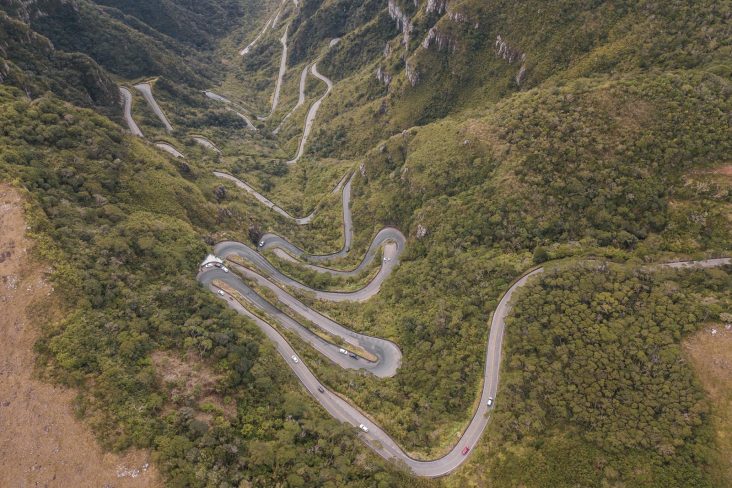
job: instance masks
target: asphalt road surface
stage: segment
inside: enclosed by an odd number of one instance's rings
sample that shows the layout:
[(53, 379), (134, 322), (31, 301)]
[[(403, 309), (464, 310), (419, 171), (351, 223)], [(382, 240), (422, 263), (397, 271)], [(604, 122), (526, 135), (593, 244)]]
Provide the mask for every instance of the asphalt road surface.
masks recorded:
[(298, 101), (294, 107), (290, 110), (282, 120), (278, 126), (273, 132), (273, 135), (277, 135), (281, 129), (285, 121), (301, 106), (305, 103), (305, 88), (307, 76), (310, 66), (311, 65), (306, 65), (303, 69), (301, 73), (299, 85), (299, 96)]
[(163, 124), (167, 132), (172, 132), (173, 128), (168, 119), (156, 101), (152, 93), (151, 86), (147, 83), (144, 83), (133, 86), (142, 93), (146, 101), (151, 108)]
[[(501, 299), (492, 317), (488, 342), (486, 350), (484, 380), (478, 406), (460, 439), (448, 453), (440, 458), (428, 461), (416, 460), (407, 455), (389, 435), (357, 409), (322, 385), (302, 361), (294, 363), (290, 357), (297, 354), (284, 337), (264, 321), (254, 316), (229, 295), (225, 293), (223, 297), (231, 307), (252, 319), (276, 345), (277, 349), (310, 394), (335, 418), (356, 428), (361, 424), (367, 425), (369, 432), (359, 431), (359, 436), (375, 452), (385, 458), (406, 465), (415, 475), (427, 477), (440, 477), (452, 472), (468, 459), (489, 421), (491, 409), (487, 404), (489, 398), (496, 399), (498, 390), (502, 345), (505, 328), (505, 319), (510, 314), (514, 293), (544, 271), (542, 267), (525, 275), (513, 284)], [(210, 288), (216, 290), (212, 283), (215, 279), (221, 279), (245, 295), (252, 292), (236, 276), (219, 269), (199, 273), (199, 280)], [(313, 346), (336, 364), (351, 369), (355, 366), (343, 355), (335, 351), (335, 346), (306, 339)], [(713, 267), (732, 264), (732, 258), (721, 258), (708, 260), (670, 263), (657, 266), (674, 268)], [(343, 333), (347, 335), (353, 332), (339, 330), (340, 324), (328, 331), (336, 335)], [(385, 364), (391, 359), (382, 352), (381, 361)], [(246, 300), (255, 306), (259, 306), (256, 300), (250, 300), (247, 295)], [(461, 454), (466, 446), (469, 450), (466, 455)], [(318, 387), (324, 388), (324, 393), (318, 392)], [(278, 293), (278, 300), (283, 296)]]
[[(213, 174), (217, 177), (231, 181), (238, 187), (244, 190), (250, 194), (261, 203), (272, 210), (286, 218), (293, 221), (299, 225), (304, 225), (310, 223), (317, 213), (318, 209), (314, 209), (311, 213), (304, 217), (299, 218), (291, 215), (286, 211), (274, 203), (245, 182), (228, 173), (220, 171), (214, 171)], [(339, 192), (348, 178), (348, 174), (345, 174), (330, 193), (335, 193)]]
[(166, 142), (157, 142), (156, 141), (155, 146), (161, 149), (178, 158), (184, 158), (184, 155), (177, 150), (174, 146)]
[(279, 71), (272, 102), (270, 113), (266, 116), (258, 117), (259, 120), (267, 120), (273, 115), (277, 108), (279, 102), (282, 82), (287, 68), (287, 54), (288, 50), (287, 46), (288, 30), (286, 27), (285, 32), (280, 40), (282, 47), (282, 52)]
[(287, 162), (288, 166), (297, 163), (304, 153), (305, 147), (319, 109), (323, 100), (329, 95), (333, 87), (332, 81), (318, 72), (317, 67), (317, 63), (314, 63), (311, 68), (312, 75), (326, 83), (327, 89), (324, 95), (314, 102), (310, 108), (306, 117), (303, 133), (298, 148), (296, 155), (293, 159)]
[[(280, 272), (259, 251), (271, 248), (294, 261), (322, 262), (345, 257), (350, 251), (353, 229), (350, 207), (352, 177), (345, 176), (331, 192), (342, 191), (344, 243), (340, 250), (328, 255), (311, 255), (276, 234), (265, 234), (256, 250), (239, 242), (227, 241), (215, 245), (214, 252), (221, 257), (236, 255), (246, 260), (248, 266), (230, 265), (234, 272), (214, 267), (201, 269), (197, 277), (200, 283), (213, 291), (233, 309), (252, 320), (276, 346), (277, 350), (308, 392), (333, 417), (358, 429), (359, 424), (367, 425), (368, 432), (358, 431), (358, 435), (374, 452), (409, 468), (416, 476), (441, 477), (460, 467), (470, 456), (490, 420), (491, 407), (487, 405), (489, 398), (497, 399), (502, 348), (506, 317), (511, 313), (513, 294), (545, 270), (540, 268), (527, 273), (513, 284), (502, 297), (492, 316), (485, 356), (484, 381), (477, 408), (458, 441), (447, 454), (437, 459), (426, 461), (413, 459), (381, 428), (355, 407), (322, 385), (301, 359), (296, 363), (291, 358), (298, 355), (283, 335), (269, 324), (249, 311), (242, 303), (215, 285), (220, 282), (237, 291), (246, 306), (258, 309), (280, 326), (294, 333), (333, 363), (345, 369), (363, 370), (382, 378), (396, 376), (402, 360), (401, 350), (394, 342), (357, 333), (310, 308), (288, 292), (287, 288), (301, 290), (320, 300), (341, 301), (364, 301), (374, 296), (398, 264), (407, 240), (398, 229), (384, 228), (375, 236), (361, 263), (355, 269), (342, 271), (302, 262), (310, 269), (338, 276), (356, 276), (374, 262), (380, 248), (383, 252), (378, 273), (365, 287), (352, 292), (330, 292), (313, 289)], [(301, 320), (310, 322), (328, 334), (344, 341), (343, 345), (334, 344), (321, 337), (257, 293), (243, 281), (242, 277), (251, 280), (275, 295), (280, 307), (288, 309)], [(242, 181), (226, 173), (216, 172), (216, 176), (228, 179), (282, 216), (302, 225), (310, 223), (317, 213), (317, 208), (306, 217), (295, 218)], [(332, 90), (332, 82), (318, 73), (315, 63), (310, 72), (328, 84), (328, 91), (310, 107), (296, 158), (288, 163), (293, 164), (301, 157), (321, 101)], [(702, 267), (706, 268), (732, 264), (730, 257), (696, 261), (685, 261), (649, 266), (648, 269)], [(120, 88), (127, 124), (133, 134), (143, 136), (131, 115), (132, 96), (128, 89)], [(172, 127), (155, 101), (148, 84), (135, 85), (170, 132)], [(279, 16), (282, 6), (256, 39), (239, 54), (246, 54)], [(176, 156), (183, 157), (174, 147), (166, 143), (155, 144)], [(207, 97), (230, 104), (229, 100), (207, 91)], [(365, 350), (371, 357), (347, 354)], [(251, 121), (240, 114), (252, 128)]]
[(192, 138), (196, 143), (221, 155), (221, 152), (215, 144), (207, 138), (199, 135), (192, 136)]
[(134, 120), (131, 113), (132, 109), (132, 104), (133, 98), (131, 93), (128, 89), (124, 87), (119, 88), (123, 102), (124, 110), (124, 118), (129, 129), (132, 134), (141, 137), (145, 137), (139, 127)]

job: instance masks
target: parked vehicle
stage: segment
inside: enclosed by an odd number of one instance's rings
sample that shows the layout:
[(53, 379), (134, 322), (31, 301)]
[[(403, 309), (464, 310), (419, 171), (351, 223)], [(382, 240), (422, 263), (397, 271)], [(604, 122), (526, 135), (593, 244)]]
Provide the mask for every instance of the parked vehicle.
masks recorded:
[(467, 454), (469, 452), (470, 448), (467, 446), (465, 446), (462, 451), (461, 453), (463, 456)]
[(291, 357), (294, 363), (299, 363), (299, 360), (296, 355), (292, 355)]
[(369, 432), (369, 430), (367, 426), (363, 424), (359, 424), (359, 428), (363, 431), (365, 432)]

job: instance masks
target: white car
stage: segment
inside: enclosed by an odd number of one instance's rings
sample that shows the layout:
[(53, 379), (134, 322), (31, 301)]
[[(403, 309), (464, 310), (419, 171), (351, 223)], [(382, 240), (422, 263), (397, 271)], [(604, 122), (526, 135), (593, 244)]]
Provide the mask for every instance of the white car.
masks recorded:
[(229, 273), (229, 269), (227, 267), (223, 267), (221, 268), (225, 273)]
[(369, 430), (367, 426), (363, 424), (359, 424), (359, 428), (363, 431), (365, 432), (369, 432)]
[(292, 355), (291, 357), (294, 363), (299, 363), (299, 360), (296, 355)]
[(222, 290), (218, 290), (218, 294), (221, 296), (224, 296), (224, 291)]
[(384, 257), (383, 260), (385, 261), (389, 261), (392, 259), (388, 257)]
[(493, 397), (489, 397), (489, 398), (486, 403), (489, 408), (493, 406), (494, 401)]
[(263, 247), (265, 243), (263, 240), (259, 242), (259, 246), (262, 247)]
[(341, 354), (347, 355), (348, 353), (349, 352), (342, 348), (340, 348), (339, 351)]

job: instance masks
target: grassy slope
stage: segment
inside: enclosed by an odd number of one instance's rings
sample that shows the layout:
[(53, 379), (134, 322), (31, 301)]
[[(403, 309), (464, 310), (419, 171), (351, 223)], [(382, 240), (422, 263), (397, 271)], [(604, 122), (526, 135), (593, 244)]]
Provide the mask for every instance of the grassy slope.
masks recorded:
[[(405, 83), (394, 23), (378, 8), (366, 17), (357, 7), (340, 21), (353, 27), (341, 32), (328, 25), (297, 21), (291, 34), (294, 71), (337, 35), (344, 39), (324, 57), (321, 70), (341, 82), (323, 106), (310, 144), (314, 154), (327, 160), (310, 157), (284, 176), (275, 160), (286, 156), (268, 134), (247, 134), (222, 143), (226, 153), (220, 160), (190, 145), (189, 180), (173, 197), (183, 201), (186, 212), (167, 198), (153, 200), (157, 179), (132, 179), (141, 210), (158, 209), (216, 236), (245, 238), (249, 226), (277, 230), (316, 249), (331, 250), (341, 234), (337, 198), (309, 230), (282, 222), (230, 186), (219, 213), (194, 210), (213, 205), (213, 189), (220, 184), (207, 173), (218, 166), (238, 172), (291, 209), (309, 211), (347, 168), (364, 162), (364, 173), (354, 183), (355, 254), (364, 248), (382, 225), (396, 225), (411, 237), (403, 263), (376, 299), (364, 305), (317, 305), (339, 320), (363, 331), (395, 340), (406, 354), (402, 372), (386, 382), (336, 371), (314, 358), (315, 369), (325, 381), (366, 409), (415, 455), (435, 455), (448, 446), (469, 415), (478, 384), (488, 316), (508, 283), (530, 265), (532, 252), (543, 246), (552, 257), (598, 254), (620, 259), (658, 259), (670, 253), (724, 252), (730, 249), (729, 193), (709, 170), (727, 163), (729, 92), (723, 12), (711, 2), (673, 2), (669, 4), (610, 2), (556, 2), (538, 12), (534, 2), (479, 4), (468, 0), (453, 7), (478, 20), (479, 32), (417, 11), (409, 57), (421, 71), (421, 82), (413, 89)], [(279, 32), (270, 32), (226, 82), (238, 99), (265, 110), (279, 60)], [(190, 129), (227, 139), (239, 129), (208, 117), (210, 103), (196, 100), (194, 90), (161, 79), (156, 96), (181, 129), (172, 139), (182, 146)], [(604, 455), (602, 449), (545, 430), (545, 466), (558, 466), (566, 449), (580, 449), (577, 463), (588, 469), (591, 458)], [(521, 90), (513, 82), (518, 66), (496, 58), (492, 44), (499, 33), (527, 54), (528, 75)], [(420, 39), (433, 24), (455, 36), (462, 47), (454, 54), (419, 48)], [(511, 463), (494, 464), (494, 479), (515, 480), (530, 452), (519, 446)], [(380, 62), (396, 75), (389, 91), (375, 81), (374, 71)], [(323, 17), (343, 2), (307, 2), (305, 8)], [(473, 463), (450, 484), (481, 479)], [(622, 480), (643, 455), (630, 459), (620, 470)], [(382, 60), (383, 42), (390, 39), (393, 54)], [(168, 184), (184, 184), (179, 174), (171, 171)], [(528, 485), (540, 486), (544, 477), (524, 478)], [(9, 162), (18, 166), (29, 159), (22, 153)], [(414, 237), (419, 224), (428, 231), (423, 239)], [(171, 448), (166, 459), (178, 459), (181, 452)], [(147, 113), (138, 96), (136, 112)], [(285, 87), (296, 90), (297, 75)], [(182, 347), (202, 347), (196, 339)], [(69, 372), (85, 367), (71, 362)], [(583, 426), (571, 427), (580, 438)], [(131, 240), (124, 232), (116, 240)]]

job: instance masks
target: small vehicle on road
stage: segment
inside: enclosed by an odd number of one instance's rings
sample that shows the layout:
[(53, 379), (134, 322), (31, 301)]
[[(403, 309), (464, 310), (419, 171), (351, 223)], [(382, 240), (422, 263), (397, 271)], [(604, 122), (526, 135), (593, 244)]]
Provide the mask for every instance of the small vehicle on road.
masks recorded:
[(263, 247), (265, 243), (263, 240), (259, 242), (259, 247)]
[(489, 397), (486, 404), (489, 408), (493, 406), (494, 402), (494, 401), (493, 397)]
[(221, 268), (225, 273), (229, 273), (229, 269), (227, 267), (223, 267)]
[(383, 260), (385, 261), (389, 261), (392, 259), (388, 257), (384, 257)]
[(461, 453), (463, 456), (465, 455), (469, 452), (470, 448), (467, 446), (465, 446), (461, 452)]
[(323, 387), (322, 386), (318, 386), (317, 389), (320, 393), (324, 393), (325, 391)]
[(367, 426), (363, 424), (359, 424), (359, 428), (363, 431), (365, 432), (369, 432), (369, 430)]
[(292, 355), (291, 357), (294, 363), (299, 363), (299, 360), (296, 355)]
[(348, 351), (342, 348), (340, 348), (339, 351), (341, 354), (347, 355), (348, 353)]
[(218, 294), (221, 296), (225, 296), (223, 295), (225, 294), (223, 290), (218, 290)]
[(353, 353), (349, 353), (349, 356), (353, 359), (358, 360), (358, 356), (357, 355)]

